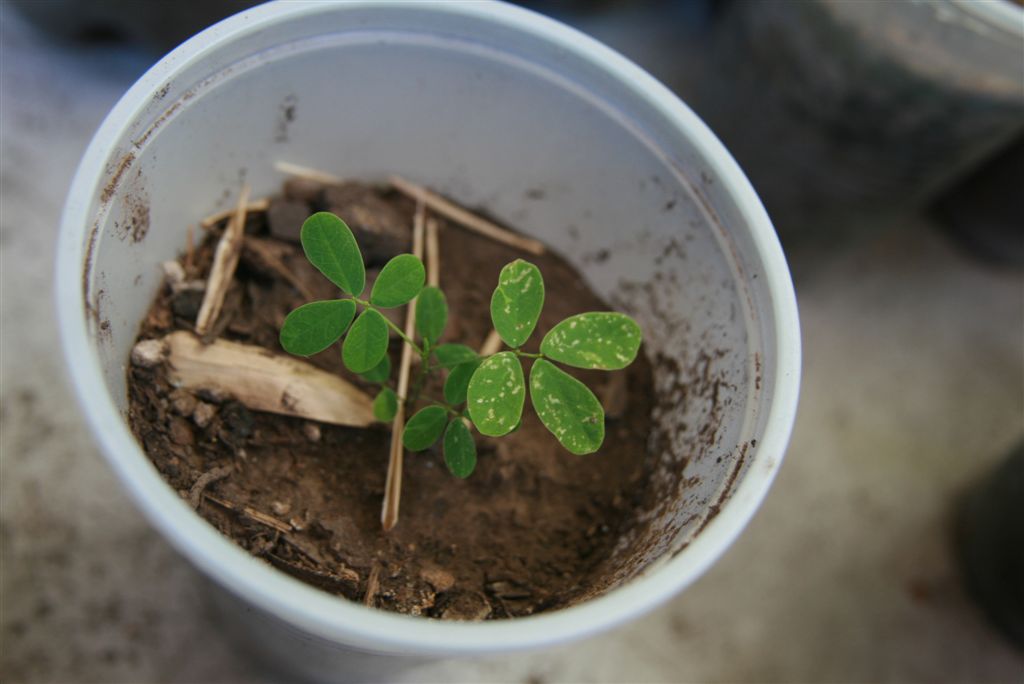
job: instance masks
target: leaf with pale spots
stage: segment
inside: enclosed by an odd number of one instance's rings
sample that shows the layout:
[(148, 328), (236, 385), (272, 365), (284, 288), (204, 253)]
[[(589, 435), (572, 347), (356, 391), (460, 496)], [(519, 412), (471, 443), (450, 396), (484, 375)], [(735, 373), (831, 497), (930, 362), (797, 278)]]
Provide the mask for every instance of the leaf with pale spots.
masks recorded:
[(365, 373), (376, 367), (386, 354), (388, 343), (388, 328), (383, 316), (377, 311), (369, 309), (363, 311), (357, 319), (346, 337), (342, 347), (342, 360), (347, 368), (356, 373)]
[(618, 370), (626, 367), (635, 359), (641, 342), (641, 330), (635, 321), (627, 315), (615, 312), (592, 312), (572, 316), (560, 322), (546, 334), (541, 343), (540, 350), (547, 358), (578, 368), (608, 370)]
[(450, 369), (459, 364), (470, 361), (477, 360), (479, 357), (476, 351), (464, 344), (450, 343), (439, 345), (439, 346), (433, 349), (433, 353), (442, 367)]
[(393, 390), (389, 388), (383, 388), (378, 394), (374, 400), (373, 405), (373, 412), (376, 419), (382, 422), (389, 422), (394, 419), (397, 412), (398, 403), (397, 396)]
[(432, 345), (436, 343), (443, 333), (447, 320), (448, 310), (445, 296), (441, 290), (434, 286), (429, 286), (422, 289), (418, 296), (416, 304), (416, 328), (422, 338), (426, 340)]
[(433, 405), (422, 409), (412, 416), (406, 425), (402, 436), (403, 446), (411, 451), (421, 451), (430, 447), (442, 436), (447, 420), (447, 411), (443, 406)]
[(288, 314), (280, 331), (279, 338), (281, 345), (287, 352), (302, 356), (310, 356), (325, 349), (338, 340), (351, 323), (356, 311), (355, 303), (349, 299), (310, 302), (299, 307)]
[(365, 286), (365, 268), (360, 250), (352, 231), (340, 218), (330, 212), (317, 212), (305, 220), (300, 232), (300, 240), (307, 259), (325, 276), (345, 292), (354, 296), (360, 295)]
[(525, 387), (523, 371), (519, 359), (511, 352), (502, 352), (487, 358), (476, 370), (469, 383), (467, 395), (469, 415), (479, 431), (487, 436), (501, 436), (510, 432), (516, 427), (520, 419), (525, 399)]
[(466, 478), (474, 471), (477, 461), (476, 446), (473, 438), (465, 422), (462, 418), (457, 417), (452, 419), (445, 431), (443, 449), (446, 466), (453, 475), (459, 478)]
[(509, 347), (518, 348), (527, 341), (537, 324), (544, 302), (544, 285), (542, 275), (536, 266), (518, 258), (504, 267), (500, 272), (498, 285), (492, 296), (490, 309), (493, 325), (501, 338)]
[(419, 294), (425, 282), (425, 269), (420, 259), (413, 254), (400, 254), (387, 262), (376, 279), (371, 291), (370, 302), (375, 306), (383, 308), (393, 308), (406, 304)]
[(365, 381), (376, 383), (383, 383), (387, 381), (390, 375), (391, 367), (390, 359), (386, 354), (378, 364), (368, 371), (359, 374)]
[(593, 453), (599, 449), (604, 439), (604, 411), (599, 401), (584, 384), (544, 359), (538, 359), (531, 368), (530, 379), (531, 401), (538, 416), (546, 427), (567, 450), (578, 455)]

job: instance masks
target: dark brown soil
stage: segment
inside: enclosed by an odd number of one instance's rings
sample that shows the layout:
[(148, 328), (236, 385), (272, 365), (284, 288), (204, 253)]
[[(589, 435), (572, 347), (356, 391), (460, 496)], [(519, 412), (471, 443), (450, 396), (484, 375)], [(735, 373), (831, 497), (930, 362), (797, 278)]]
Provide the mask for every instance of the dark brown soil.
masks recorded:
[[(603, 565), (623, 531), (635, 525), (651, 467), (646, 451), (653, 397), (650, 365), (642, 353), (629, 369), (618, 373), (578, 372), (609, 408), (606, 443), (598, 453), (580, 458), (564, 451), (527, 405), (520, 431), (500, 439), (478, 438), (479, 460), (475, 473), (464, 482), (449, 475), (438, 450), (406, 455), (400, 522), (389, 534), (381, 531), (380, 516), (388, 456), (389, 429), (347, 429), (249, 410), (229, 397), (189, 394), (168, 385), (163, 368), (129, 370), (130, 426), (161, 473), (209, 522), (246, 549), (280, 569), (329, 592), (392, 611), (440, 618), (477, 619), (520, 616), (567, 605), (594, 586), (608, 584)], [(502, 265), (523, 254), (444, 222), (441, 227), (442, 277), (451, 313), (444, 339), (479, 347), (490, 329), (488, 301)], [(279, 350), (278, 331), (287, 312), (304, 301), (296, 289), (252, 254), (244, 256), (216, 332), (222, 337)], [(538, 331), (546, 330), (567, 315), (608, 308), (561, 257), (549, 254), (530, 258), (543, 271), (548, 295)], [(361, 206), (386, 204), (389, 216), (411, 226), (413, 204), (403, 197), (360, 186), (344, 194), (356, 207), (330, 206), (317, 188), (291, 186), (285, 190), (312, 210), (330, 208), (354, 225)], [(192, 328), (200, 296), (186, 288), (173, 296), (168, 286), (158, 296), (140, 332), (140, 339), (159, 337), (173, 330)], [(266, 238), (289, 270), (318, 297), (337, 296), (333, 286), (309, 266), (296, 243), (273, 237), (265, 214), (251, 216), (246, 232)], [(186, 262), (188, 278), (205, 278), (217, 236), (209, 235)], [(343, 369), (336, 346), (311, 361), (375, 391)], [(390, 350), (396, 363), (400, 345), (393, 341)], [(286, 236), (287, 230), (277, 225), (272, 234)], [(535, 349), (539, 333), (525, 347)]]

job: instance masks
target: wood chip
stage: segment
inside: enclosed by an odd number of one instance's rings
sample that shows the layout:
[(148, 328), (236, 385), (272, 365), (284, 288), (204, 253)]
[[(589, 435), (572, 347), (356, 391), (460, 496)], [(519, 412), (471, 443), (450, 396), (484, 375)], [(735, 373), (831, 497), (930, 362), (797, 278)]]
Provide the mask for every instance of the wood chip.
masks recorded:
[(502, 243), (535, 255), (543, 254), (546, 250), (544, 244), (534, 239), (522, 236), (470, 212), (447, 199), (423, 187), (397, 176), (390, 176), (389, 181), (396, 189), (418, 201), (422, 201), (432, 210), (471, 230)]
[[(204, 218), (200, 222), (200, 226), (205, 230), (209, 230), (224, 220), (229, 218), (237, 212), (237, 207), (217, 212)], [(244, 207), (246, 213), (253, 213), (265, 211), (269, 208), (270, 204), (269, 198), (262, 198), (246, 204)]]
[(242, 189), (235, 213), (219, 241), (214, 256), (212, 268), (207, 283), (207, 287), (197, 319), (195, 329), (200, 336), (206, 335), (212, 327), (220, 313), (227, 292), (231, 285), (241, 253), (243, 240), (246, 209), (250, 190), (247, 184)]
[(186, 331), (177, 331), (156, 342), (166, 346), (169, 379), (177, 386), (210, 395), (222, 394), (231, 395), (249, 409), (299, 417), (332, 424), (366, 427), (374, 423), (371, 398), (360, 390), (337, 375), (319, 369), (304, 361), (256, 346), (219, 339), (206, 346), (194, 335)]
[(501, 348), (503, 342), (500, 336), (496, 330), (492, 329), (479, 350), (479, 355), (482, 357), (490, 356), (498, 352)]
[(431, 218), (426, 221), (426, 249), (427, 285), (439, 288), (440, 262), (439, 231), (438, 223), (435, 219)]
[(165, 360), (167, 352), (166, 346), (163, 340), (142, 340), (135, 344), (132, 350), (130, 357), (132, 365), (144, 368), (149, 368), (157, 366)]
[(276, 530), (282, 533), (288, 533), (292, 531), (290, 525), (247, 505), (240, 506), (232, 502), (220, 498), (207, 493), (202, 493), (203, 498), (221, 507), (239, 514), (258, 523)]
[(275, 169), (280, 172), (292, 176), (302, 178), (320, 183), (326, 185), (335, 185), (344, 182), (342, 178), (311, 168), (283, 161), (277, 161), (275, 164)]
[[(404, 448), (402, 443), (405, 415), (405, 399), (407, 395), (413, 351), (410, 345), (403, 344), (397, 390), (398, 408), (392, 424), (391, 442), (389, 460), (381, 518), (382, 525), (385, 532), (390, 531), (398, 522), (401, 491)], [(413, 233), (413, 254), (422, 259), (424, 250), (425, 210), (424, 204), (420, 201), (415, 215)], [(415, 334), (415, 299), (406, 306), (405, 334), (411, 339)]]
[(363, 600), (364, 605), (373, 608), (376, 595), (379, 590), (380, 565), (374, 563), (368, 578), (366, 591)]

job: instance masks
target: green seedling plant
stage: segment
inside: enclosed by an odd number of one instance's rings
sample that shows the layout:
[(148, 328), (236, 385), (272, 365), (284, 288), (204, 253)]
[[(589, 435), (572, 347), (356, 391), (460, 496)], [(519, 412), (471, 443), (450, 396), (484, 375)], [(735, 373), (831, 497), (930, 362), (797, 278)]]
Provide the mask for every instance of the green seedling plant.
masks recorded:
[[(622, 370), (635, 359), (643, 336), (635, 320), (618, 312), (590, 312), (571, 316), (548, 330), (535, 353), (522, 348), (536, 328), (544, 304), (545, 288), (539, 268), (519, 258), (503, 267), (489, 305), (492, 324), (507, 348), (485, 357), (462, 343), (440, 343), (449, 313), (444, 293), (437, 287), (425, 286), (426, 274), (422, 260), (411, 254), (397, 255), (384, 266), (365, 299), (366, 269), (357, 241), (348, 226), (336, 215), (322, 211), (309, 217), (302, 226), (300, 238), (307, 260), (344, 293), (340, 298), (307, 303), (288, 314), (280, 332), (280, 344), (289, 353), (305, 357), (321, 352), (341, 340), (341, 358), (346, 368), (380, 387), (373, 404), (374, 417), (383, 422), (392, 422), (402, 401), (409, 410), (425, 402), (405, 423), (401, 444), (410, 451), (424, 451), (440, 441), (446, 466), (455, 477), (466, 478), (476, 469), (477, 453), (473, 430), (491, 437), (505, 436), (519, 428), (527, 394), (541, 422), (570, 453), (581, 455), (596, 452), (605, 439), (604, 409), (590, 388), (555, 364), (584, 369)], [(390, 327), (419, 358), (418, 376), (405, 397), (398, 397), (393, 386), (388, 351)], [(415, 334), (412, 338), (380, 312), (411, 303), (415, 306)], [(432, 374), (445, 373), (441, 397), (426, 397), (423, 392)], [(522, 365), (525, 359), (532, 360), (528, 383)]]

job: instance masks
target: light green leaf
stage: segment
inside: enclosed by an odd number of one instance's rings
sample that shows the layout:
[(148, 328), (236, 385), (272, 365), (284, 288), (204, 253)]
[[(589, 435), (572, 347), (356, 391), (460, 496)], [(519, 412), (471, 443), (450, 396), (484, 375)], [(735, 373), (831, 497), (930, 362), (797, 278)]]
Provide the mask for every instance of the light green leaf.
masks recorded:
[(456, 365), (449, 373), (444, 385), (443, 389), (445, 401), (454, 407), (467, 401), (467, 392), (469, 383), (476, 369), (480, 364), (480, 360), (474, 360)]
[(387, 381), (390, 375), (391, 367), (390, 357), (386, 353), (379, 363), (370, 370), (359, 374), (362, 378), (370, 382), (379, 383), (383, 383)]
[(345, 339), (342, 348), (342, 358), (345, 366), (350, 370), (357, 373), (364, 373), (369, 371), (379, 364), (387, 352), (388, 340), (388, 329), (383, 317), (379, 312), (371, 309), (366, 309), (359, 315)]
[(534, 361), (530, 376), (531, 401), (537, 414), (545, 426), (567, 450), (578, 455), (593, 453), (602, 445), (605, 430), (603, 408), (592, 392), (581, 382), (544, 359)]
[(478, 353), (471, 348), (463, 344), (442, 344), (435, 348), (433, 352), (442, 367), (450, 369), (459, 364), (478, 359)]
[(510, 347), (517, 348), (527, 341), (537, 324), (544, 303), (544, 285), (542, 275), (536, 266), (518, 258), (504, 267), (499, 276), (499, 283), (492, 296), (490, 307), (492, 322), (503, 341)]
[(463, 479), (469, 476), (475, 469), (477, 458), (475, 441), (466, 424), (462, 418), (457, 417), (452, 419), (445, 431), (443, 449), (446, 466), (454, 476)]
[(393, 420), (397, 412), (398, 404), (397, 396), (392, 389), (385, 387), (378, 394), (374, 400), (373, 405), (373, 412), (376, 419), (382, 422), (389, 422)]
[(338, 340), (348, 327), (355, 314), (356, 306), (352, 300), (342, 299), (311, 302), (299, 307), (288, 314), (281, 329), (279, 337), (281, 345), (287, 352), (302, 356), (310, 356), (325, 349)]
[(547, 333), (542, 341), (540, 351), (549, 358), (578, 368), (616, 370), (626, 367), (635, 359), (641, 342), (641, 331), (637, 323), (627, 315), (614, 312), (594, 312), (575, 315), (560, 322)]
[(447, 421), (447, 411), (443, 406), (433, 405), (424, 408), (417, 412), (407, 423), (402, 436), (403, 446), (411, 451), (422, 451), (433, 445), (441, 436)]
[(469, 414), (477, 428), (482, 434), (490, 436), (501, 436), (513, 430), (520, 419), (525, 399), (525, 387), (522, 367), (518, 358), (511, 352), (501, 352), (485, 359), (474, 373), (470, 381), (467, 394)]
[(420, 259), (412, 254), (400, 254), (387, 262), (376, 279), (371, 292), (370, 301), (373, 305), (383, 308), (394, 308), (405, 304), (412, 300), (422, 290), (425, 280), (425, 269)]
[(437, 342), (444, 330), (447, 321), (448, 311), (445, 295), (438, 287), (429, 286), (422, 289), (418, 296), (416, 306), (416, 328), (422, 338), (433, 344)]
[(317, 212), (306, 219), (301, 229), (300, 240), (307, 258), (318, 270), (342, 290), (353, 296), (358, 296), (365, 287), (365, 269), (362, 256), (352, 231), (339, 217), (328, 212)]

